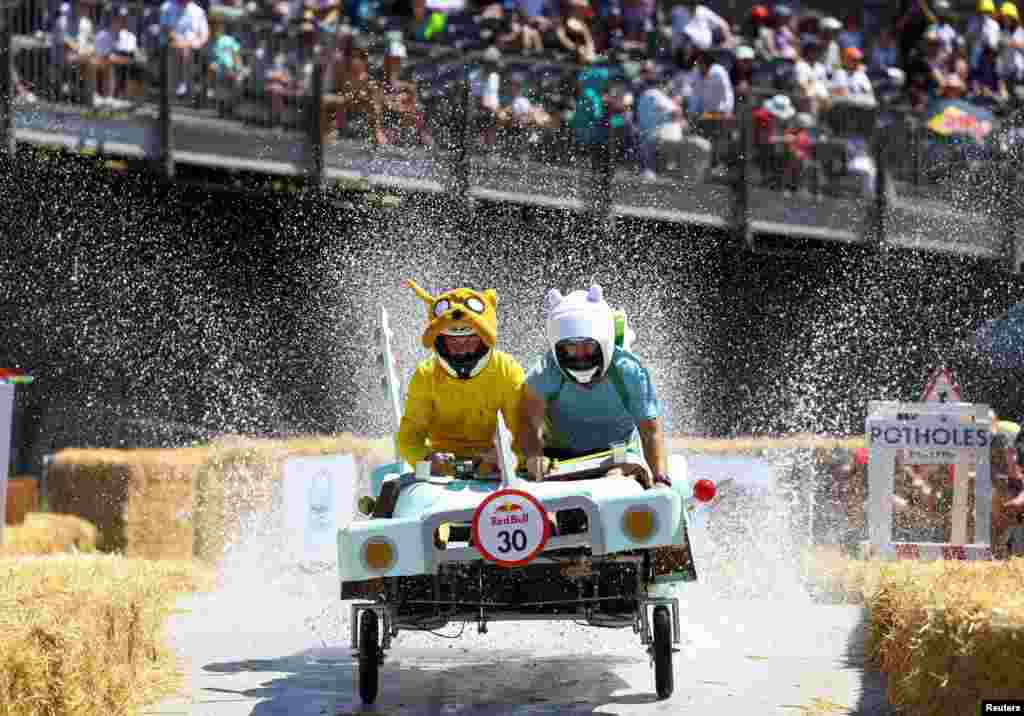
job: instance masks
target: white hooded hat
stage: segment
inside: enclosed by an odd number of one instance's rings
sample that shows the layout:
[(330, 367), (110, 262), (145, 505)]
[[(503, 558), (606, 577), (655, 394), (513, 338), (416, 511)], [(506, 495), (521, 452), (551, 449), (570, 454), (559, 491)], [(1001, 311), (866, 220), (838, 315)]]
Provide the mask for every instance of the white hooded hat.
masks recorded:
[(607, 372), (612, 360), (614, 349), (615, 331), (613, 310), (604, 299), (602, 286), (595, 284), (588, 290), (575, 290), (564, 297), (558, 289), (553, 288), (548, 291), (546, 299), (548, 343), (557, 364), (558, 358), (555, 347), (562, 340), (574, 338), (595, 340), (601, 347), (603, 362), (599, 375), (597, 368), (586, 371), (569, 371), (569, 377), (581, 383), (587, 383)]

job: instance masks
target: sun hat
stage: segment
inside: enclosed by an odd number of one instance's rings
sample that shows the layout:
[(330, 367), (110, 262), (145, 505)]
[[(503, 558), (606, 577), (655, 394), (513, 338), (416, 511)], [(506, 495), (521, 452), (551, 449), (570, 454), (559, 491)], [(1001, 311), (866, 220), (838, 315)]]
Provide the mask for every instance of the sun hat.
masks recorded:
[(795, 115), (795, 109), (791, 100), (788, 96), (779, 94), (772, 97), (764, 103), (764, 108), (775, 117), (782, 120), (788, 120)]

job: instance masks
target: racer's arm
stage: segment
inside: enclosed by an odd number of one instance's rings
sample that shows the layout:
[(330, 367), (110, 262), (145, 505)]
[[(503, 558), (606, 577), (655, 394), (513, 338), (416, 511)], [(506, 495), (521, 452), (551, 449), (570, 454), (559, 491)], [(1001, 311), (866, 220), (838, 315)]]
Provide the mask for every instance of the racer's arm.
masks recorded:
[(432, 452), (428, 441), (429, 429), (433, 419), (433, 406), (431, 398), (431, 388), (428, 375), (417, 368), (410, 382), (406, 399), (405, 408), (400, 424), (397, 443), (400, 457), (412, 466), (428, 457)]
[(638, 422), (638, 428), (645, 460), (653, 472), (655, 476), (668, 476), (666, 452), (664, 442), (664, 434), (661, 417), (650, 420), (646, 420)]
[(531, 479), (539, 479), (543, 477), (543, 467), (544, 431), (547, 408), (546, 400), (527, 384), (523, 384), (520, 408), (520, 428), (519, 432), (523, 451)]

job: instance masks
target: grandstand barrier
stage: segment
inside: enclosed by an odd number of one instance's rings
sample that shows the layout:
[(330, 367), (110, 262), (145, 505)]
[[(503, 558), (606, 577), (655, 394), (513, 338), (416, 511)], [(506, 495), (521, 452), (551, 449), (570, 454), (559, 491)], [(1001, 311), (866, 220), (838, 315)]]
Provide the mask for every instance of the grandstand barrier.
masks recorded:
[[(961, 248), (1018, 266), (1015, 214), (993, 196), (993, 161), (1012, 168), (997, 175), (1000, 188), (1018, 189), (1020, 173), (997, 143), (973, 154), (935, 142), (924, 118), (880, 91), (873, 107), (833, 100), (813, 127), (764, 127), (763, 101), (777, 93), (791, 93), (791, 68), (780, 62), (761, 70), (749, 95), (738, 96), (734, 114), (687, 113), (688, 130), (680, 136), (643, 136), (635, 122), (637, 71), (648, 50), (624, 52), (609, 62), (583, 66), (556, 49), (537, 55), (505, 54), (496, 59), (487, 51), (495, 30), (480, 18), (452, 15), (433, 40), (404, 38), (402, 53), (388, 53), (404, 20), (379, 17), (356, 39), (329, 10), (285, 21), (269, 12), (214, 5), (209, 14), (210, 39), (191, 50), (176, 48), (156, 6), (136, 0), (114, 5), (84, 4), (65, 15), (49, 0), (0, 0), (11, 50), (0, 67), (0, 89), (8, 85), (8, 129), (0, 122), (0, 139), (145, 160), (169, 178), (181, 164), (294, 176), (312, 187), (371, 183), (453, 194), (460, 206), (475, 198), (564, 207), (598, 216), (623, 215), (700, 225), (728, 231), (752, 248), (769, 245), (752, 237), (789, 234), (857, 245), (888, 243), (911, 248)], [(96, 31), (121, 27), (137, 38), (133, 50), (101, 57), (63, 41), (84, 20)], [(487, 107), (482, 97), (491, 71), (500, 75), (503, 88), (519, 80), (528, 106), (503, 96), (498, 107)], [(590, 81), (606, 104), (600, 121), (591, 128), (580, 118), (578, 94)], [(213, 46), (222, 31), (240, 39), (239, 65), (226, 69)], [(814, 135), (804, 146), (793, 144), (798, 128)], [(658, 80), (674, 70), (659, 53)]]

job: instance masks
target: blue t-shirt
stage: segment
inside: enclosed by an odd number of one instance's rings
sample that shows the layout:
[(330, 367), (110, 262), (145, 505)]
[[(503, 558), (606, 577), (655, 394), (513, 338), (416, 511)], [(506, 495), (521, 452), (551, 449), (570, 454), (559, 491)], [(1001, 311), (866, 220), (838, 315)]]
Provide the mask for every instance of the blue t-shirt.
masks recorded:
[(533, 363), (527, 375), (526, 382), (541, 398), (550, 399), (558, 392), (558, 398), (548, 406), (554, 432), (548, 447), (568, 448), (578, 452), (591, 452), (606, 449), (614, 442), (634, 442), (638, 437), (637, 423), (659, 417), (660, 408), (655, 389), (648, 373), (635, 355), (615, 347), (612, 360), (620, 375), (629, 399), (629, 411), (624, 405), (614, 384), (607, 376), (593, 388), (584, 388), (563, 375), (550, 351)]

